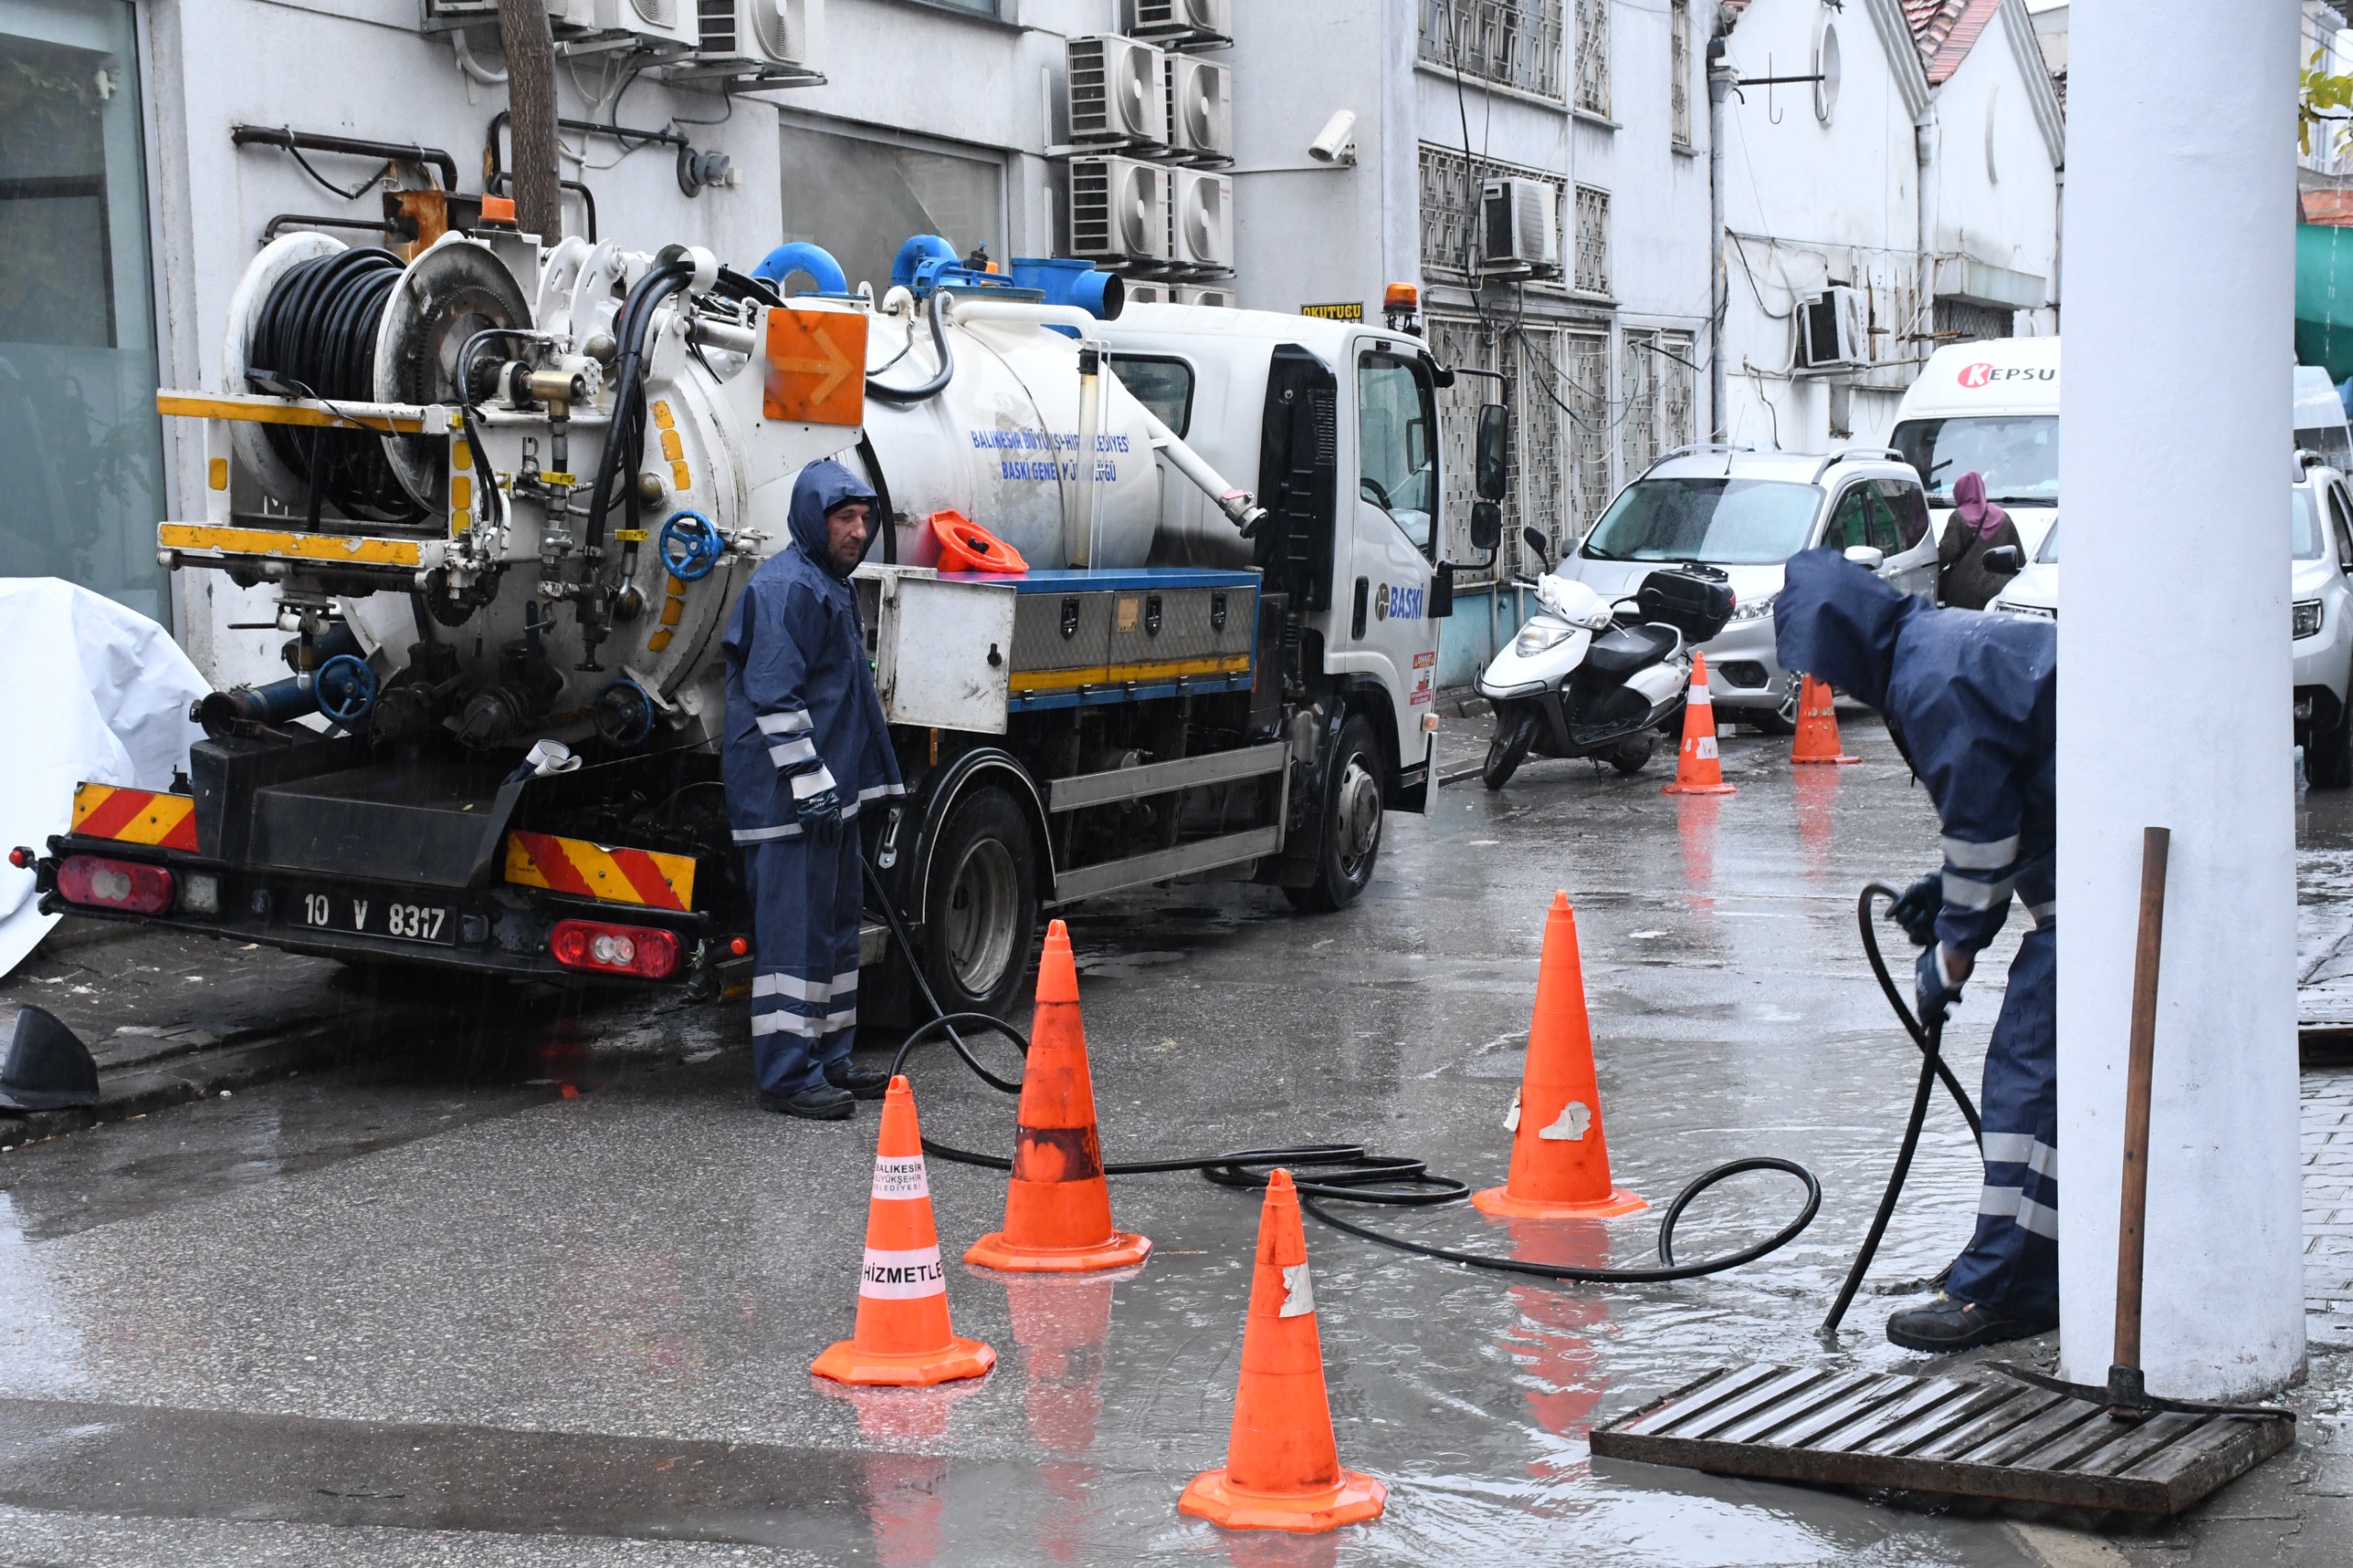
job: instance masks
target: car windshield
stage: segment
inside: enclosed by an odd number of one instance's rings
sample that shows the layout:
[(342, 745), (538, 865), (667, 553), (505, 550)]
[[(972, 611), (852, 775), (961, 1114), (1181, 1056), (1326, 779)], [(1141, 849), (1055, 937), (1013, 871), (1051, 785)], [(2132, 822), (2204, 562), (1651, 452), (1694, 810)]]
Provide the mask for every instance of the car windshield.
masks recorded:
[(2292, 553), (2296, 560), (2317, 560), (2323, 558), (2325, 542), (2324, 532), (2317, 517), (2312, 493), (2308, 488), (2299, 485), (2290, 490), (2293, 500), (2292, 521)]
[(2058, 549), (2059, 527), (2055, 522), (2048, 531), (2040, 547), (2034, 558), (2038, 563), (2056, 564), (2059, 561)]
[(1916, 420), (1899, 423), (1892, 437), (1893, 447), (1920, 472), (1933, 505), (1950, 506), (1952, 483), (1970, 472), (1982, 473), (1990, 501), (2011, 505), (2056, 506), (2059, 496), (2059, 421), (2055, 415)]
[(1643, 479), (1628, 487), (1594, 528), (1582, 550), (1586, 558), (1639, 561), (1695, 561), (1720, 564), (1778, 563), (1806, 546), (1823, 498), (1822, 488), (1812, 483), (1716, 478)]

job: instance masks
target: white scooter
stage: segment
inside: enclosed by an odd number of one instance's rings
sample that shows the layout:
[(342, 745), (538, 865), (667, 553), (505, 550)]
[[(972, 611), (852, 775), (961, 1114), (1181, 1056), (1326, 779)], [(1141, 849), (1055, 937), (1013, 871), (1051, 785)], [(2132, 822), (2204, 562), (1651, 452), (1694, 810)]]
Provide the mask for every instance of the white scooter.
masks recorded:
[[(1549, 570), (1539, 579), (1514, 576), (1516, 584), (1534, 589), (1539, 608), (1482, 675), (1478, 688), (1495, 709), (1495, 729), (1481, 776), (1489, 790), (1501, 790), (1529, 755), (1597, 758), (1631, 776), (1646, 766), (1661, 732), (1670, 733), (1686, 702), (1693, 648), (1719, 634), (1733, 610), (1734, 595), (1723, 572), (1699, 563), (1680, 563), (1652, 572), (1632, 598), (1606, 602), (1587, 585)], [(1523, 536), (1540, 561), (1547, 559), (1543, 536), (1531, 527)]]

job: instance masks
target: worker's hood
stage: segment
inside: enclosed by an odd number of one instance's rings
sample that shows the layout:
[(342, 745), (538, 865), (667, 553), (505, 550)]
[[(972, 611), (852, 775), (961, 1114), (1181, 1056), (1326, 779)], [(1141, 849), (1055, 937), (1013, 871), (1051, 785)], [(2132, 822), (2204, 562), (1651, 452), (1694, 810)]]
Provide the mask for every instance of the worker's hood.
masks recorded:
[(1811, 675), (1876, 710), (1883, 710), (1896, 642), (1906, 619), (1922, 608), (1921, 601), (1901, 593), (1871, 571), (1847, 560), (1836, 550), (1819, 548), (1799, 552), (1786, 562), (1784, 585), (1775, 603), (1777, 656), (1783, 669)]
[[(811, 560), (838, 577), (847, 574), (836, 570), (830, 555), (826, 514), (847, 502), (863, 500), (874, 507), (877, 493), (841, 464), (830, 460), (822, 460), (804, 466), (795, 483), (789, 513), (789, 525), (792, 539)], [(877, 510), (869, 529), (867, 547), (870, 551), (875, 536), (885, 524)]]

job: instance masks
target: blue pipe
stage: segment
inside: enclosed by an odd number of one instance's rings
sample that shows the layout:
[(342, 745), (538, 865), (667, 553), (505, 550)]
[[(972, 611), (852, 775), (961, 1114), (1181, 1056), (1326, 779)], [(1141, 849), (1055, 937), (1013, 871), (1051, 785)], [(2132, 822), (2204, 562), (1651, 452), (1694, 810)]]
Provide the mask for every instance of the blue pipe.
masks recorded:
[(786, 279), (795, 272), (805, 273), (815, 280), (818, 293), (846, 295), (850, 291), (846, 275), (835, 258), (824, 248), (807, 242), (790, 242), (774, 248), (754, 270), (753, 277), (774, 285), (781, 292)]
[(961, 259), (953, 245), (943, 237), (933, 234), (917, 234), (905, 241), (895, 255), (892, 269), (891, 279), (893, 286), (916, 289), (919, 270), (925, 261), (937, 261), (948, 267), (957, 267)]

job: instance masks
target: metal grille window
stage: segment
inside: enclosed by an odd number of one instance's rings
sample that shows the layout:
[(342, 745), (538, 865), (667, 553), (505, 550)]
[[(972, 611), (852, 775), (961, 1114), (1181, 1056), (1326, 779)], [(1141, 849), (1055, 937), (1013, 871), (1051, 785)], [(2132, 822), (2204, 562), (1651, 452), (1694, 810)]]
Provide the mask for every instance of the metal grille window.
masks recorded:
[(1466, 159), (1461, 153), (1424, 143), (1419, 150), (1420, 216), (1420, 254), (1424, 273), (1459, 280), (1470, 278), (1477, 265), (1479, 198), (1482, 181), (1494, 177), (1517, 176), (1542, 181), (1553, 187), (1556, 210), (1566, 200), (1567, 181), (1544, 171), (1483, 159)]
[(1564, 334), (1564, 366), (1566, 372), (1563, 398), (1568, 406), (1575, 526), (1580, 537), (1598, 520), (1613, 494), (1610, 473), (1608, 344), (1601, 334)]
[(1991, 306), (1955, 297), (1939, 297), (1934, 300), (1934, 328), (1939, 342), (2005, 338), (2014, 335), (2015, 312), (2006, 307)]
[(1659, 456), (1660, 366), (1657, 334), (1628, 332), (1624, 336), (1620, 381), (1621, 407), (1619, 432), (1622, 474), (1629, 483), (1638, 476)]
[(1580, 292), (1607, 296), (1611, 292), (1609, 256), (1609, 194), (1597, 188), (1578, 186), (1574, 197), (1575, 230), (1574, 288)]
[(1423, 62), (1553, 99), (1563, 97), (1563, 0), (1422, 0), (1418, 54)]
[(1665, 450), (1695, 441), (1695, 379), (1694, 341), (1688, 336), (1675, 335), (1661, 336), (1659, 368), (1661, 378), (1661, 447)]
[(1670, 105), (1672, 142), (1677, 146), (1688, 147), (1691, 142), (1690, 85), (1690, 0), (1672, 0), (1669, 9)]
[(1609, 0), (1576, 0), (1575, 108), (1607, 118), (1610, 111)]

